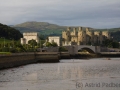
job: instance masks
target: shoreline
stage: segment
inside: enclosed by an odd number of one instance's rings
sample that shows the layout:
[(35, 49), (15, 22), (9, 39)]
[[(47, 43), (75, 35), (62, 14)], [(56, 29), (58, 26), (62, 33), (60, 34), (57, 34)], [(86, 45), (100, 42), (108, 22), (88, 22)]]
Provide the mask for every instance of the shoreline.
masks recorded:
[(109, 59), (111, 57), (115, 57), (113, 58), (117, 57), (116, 58), (120, 57), (120, 54), (110, 53), (112, 54), (107, 53), (101, 54), (102, 53), (92, 54), (79, 54), (71, 55), (67, 52), (59, 52), (61, 53), (57, 52), (36, 52), (32, 53), (16, 53), (9, 55), (0, 55), (0, 69), (10, 68), (24, 65), (35, 63), (60, 63), (58, 62), (62, 59), (83, 59), (98, 58), (104, 58)]

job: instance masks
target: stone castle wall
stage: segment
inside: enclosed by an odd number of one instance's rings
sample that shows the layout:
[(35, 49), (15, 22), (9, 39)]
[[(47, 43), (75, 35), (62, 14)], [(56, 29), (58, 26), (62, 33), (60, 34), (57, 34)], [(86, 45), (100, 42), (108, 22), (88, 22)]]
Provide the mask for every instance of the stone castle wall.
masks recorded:
[[(72, 28), (67, 28), (67, 30), (62, 32), (62, 45), (64, 46), (68, 45), (72, 45), (72, 43), (76, 43), (76, 45), (87, 45), (87, 44), (91, 45), (100, 44), (98, 45), (102, 44), (105, 39), (110, 39), (110, 35), (108, 31), (95, 31), (88, 28), (87, 27), (84, 31), (82, 27), (78, 27), (80, 28), (76, 28), (70, 29)], [(74, 31), (71, 31), (72, 30)]]

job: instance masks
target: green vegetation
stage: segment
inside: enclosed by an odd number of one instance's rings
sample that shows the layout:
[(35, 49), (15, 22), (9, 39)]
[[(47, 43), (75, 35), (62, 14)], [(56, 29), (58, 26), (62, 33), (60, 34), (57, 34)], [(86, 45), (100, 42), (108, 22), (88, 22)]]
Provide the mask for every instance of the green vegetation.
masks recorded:
[(30, 45), (33, 47), (37, 45), (37, 42), (36, 41), (32, 39), (33, 40), (29, 40), (28, 43)]
[(0, 52), (0, 55), (10, 55), (12, 53), (8, 52)]
[(5, 39), (5, 42), (4, 39), (0, 39), (0, 52), (12, 52), (13, 53), (18, 52), (16, 53), (23, 52), (31, 52), (36, 51), (37, 48), (39, 48), (43, 47), (43, 42), (44, 44), (45, 40), (40, 40), (40, 41), (38, 44), (35, 40), (31, 40), (27, 42), (30, 44), (21, 45), (20, 41), (10, 40)]
[(103, 44), (105, 46), (111, 48), (119, 48), (120, 46), (118, 42), (113, 40), (113, 39), (110, 40), (108, 39), (104, 41)]
[(57, 47), (58, 46), (57, 43), (53, 42), (52, 43), (48, 42), (46, 42), (45, 45), (47, 47)]
[(109, 29), (95, 29), (98, 31), (104, 31), (108, 30), (110, 33), (112, 38), (118, 42), (120, 42), (120, 28), (113, 28)]
[[(62, 31), (65, 30), (66, 30), (67, 26), (61, 26), (53, 24), (52, 24), (45, 22), (26, 22), (24, 23), (13, 26), (11, 26), (17, 29), (21, 31), (19, 32), (27, 32), (28, 30), (28, 32), (32, 31), (33, 33), (33, 31), (38, 32), (43, 35), (44, 35), (45, 39), (47, 36), (62, 36)], [(119, 42), (120, 42), (120, 28), (113, 28), (109, 29), (93, 29), (96, 31), (104, 31), (108, 30), (111, 34), (111, 35), (113, 38), (114, 39)], [(83, 30), (85, 30), (85, 27), (83, 27)], [(68, 27), (72, 27), (74, 26), (70, 26)]]
[(120, 42), (120, 31), (116, 31), (115, 33), (115, 31), (111, 33), (111, 37), (113, 37), (113, 39), (119, 42)]
[(22, 36), (22, 35), (19, 30), (17, 30), (6, 25), (4, 25), (0, 23), (0, 38), (10, 39), (19, 40)]
[(0, 39), (0, 52), (13, 52), (11, 53), (18, 52), (24, 52), (25, 51), (24, 47), (20, 44), (20, 41), (10, 40), (4, 39)]
[[(59, 26), (57, 25), (44, 22), (27, 22), (14, 26), (12, 26), (13, 28), (7, 26), (7, 25), (0, 24), (0, 52), (21, 52), (34, 51), (39, 47), (43, 47), (43, 43), (45, 42), (45, 38), (48, 36), (60, 36), (62, 35), (62, 31), (65, 30), (66, 30), (67, 26)], [(107, 30), (111, 33), (111, 37), (113, 37), (113, 40), (107, 40), (104, 42), (104, 46), (116, 48), (119, 48), (119, 43), (117, 42), (120, 42), (120, 28), (112, 28), (114, 29), (109, 29)], [(37, 44), (37, 43), (33, 41), (34, 40), (29, 41), (29, 44), (23, 45), (20, 44), (20, 41), (19, 41), (22, 36), (21, 32), (27, 32), (27, 31), (31, 32), (36, 31), (34, 32), (39, 32), (40, 34), (40, 43)], [(55, 43), (51, 43), (47, 42), (46, 45), (47, 47), (52, 46), (54, 47), (58, 45)], [(106, 29), (95, 29), (98, 31), (106, 31)], [(60, 48), (60, 51), (66, 51), (65, 48)], [(85, 30), (85, 27), (82, 29)], [(20, 30), (20, 31), (19, 33), (19, 31), (17, 31)], [(88, 44), (90, 44), (89, 42)], [(17, 28), (15, 29), (14, 28), (15, 28)]]
[(68, 50), (64, 47), (59, 47), (59, 52), (68, 52)]
[(63, 26), (57, 26), (59, 25), (52, 24), (45, 22), (26, 22), (24, 23), (13, 26), (15, 28), (21, 31), (21, 32), (32, 31), (39, 32), (43, 30), (43, 31), (46, 30), (63, 30), (67, 28)]

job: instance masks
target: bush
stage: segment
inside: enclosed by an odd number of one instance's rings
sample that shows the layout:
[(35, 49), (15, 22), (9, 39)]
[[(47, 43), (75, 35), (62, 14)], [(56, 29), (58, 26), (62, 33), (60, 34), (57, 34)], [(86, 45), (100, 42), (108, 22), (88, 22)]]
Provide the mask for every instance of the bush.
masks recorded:
[(64, 47), (59, 47), (59, 52), (67, 52), (68, 50)]
[(9, 48), (7, 47), (3, 47), (2, 50), (2, 52), (9, 52)]
[(8, 50), (12, 53), (16, 53), (18, 51), (14, 48), (11, 48)]

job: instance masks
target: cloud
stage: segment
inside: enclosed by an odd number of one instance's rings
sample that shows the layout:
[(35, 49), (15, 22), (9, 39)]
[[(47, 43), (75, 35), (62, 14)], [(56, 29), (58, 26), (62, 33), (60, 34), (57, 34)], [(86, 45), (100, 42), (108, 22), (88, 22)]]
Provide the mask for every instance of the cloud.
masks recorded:
[(69, 25), (76, 26), (87, 26), (95, 28), (104, 28), (119, 27), (119, 24), (117, 23), (120, 23), (119, 18), (120, 20), (120, 1), (118, 0), (78, 0), (72, 0), (74, 1), (66, 0), (1, 0), (0, 7), (0, 17), (1, 23), (10, 24), (8, 25), (22, 23), (28, 21), (33, 21), (48, 22), (60, 25), (64, 25), (71, 26)]

